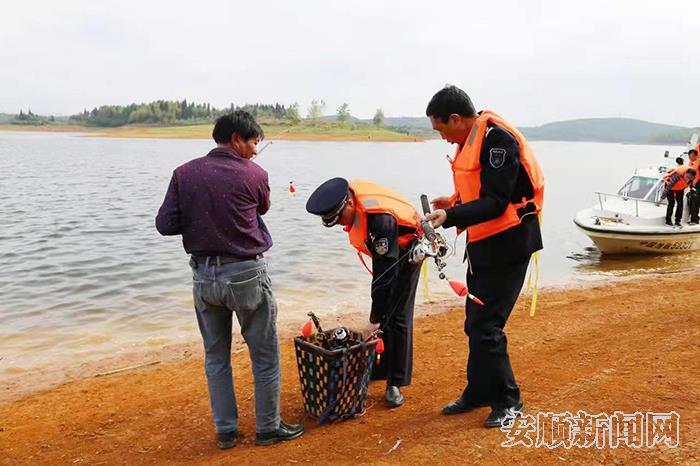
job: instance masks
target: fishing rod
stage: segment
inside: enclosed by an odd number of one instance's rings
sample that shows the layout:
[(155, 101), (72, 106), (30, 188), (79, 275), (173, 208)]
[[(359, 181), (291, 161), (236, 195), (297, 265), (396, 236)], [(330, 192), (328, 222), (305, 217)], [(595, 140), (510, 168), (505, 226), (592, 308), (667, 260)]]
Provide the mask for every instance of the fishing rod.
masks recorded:
[[(252, 160), (256, 158), (269, 146), (273, 144), (273, 141), (267, 141), (257, 152), (255, 156), (251, 157), (251, 161)], [(274, 138), (276, 138), (280, 136), (289, 132), (289, 131), (294, 128), (291, 128), (281, 131), (274, 136)]]
[[(428, 258), (432, 258), (437, 266), (439, 274), (439, 279), (447, 281), (449, 285), (456, 294), (461, 297), (466, 297), (475, 303), (484, 306), (483, 301), (469, 292), (466, 283), (450, 280), (444, 271), (447, 264), (446, 260), (451, 250), (449, 245), (443, 236), (435, 230), (431, 223), (425, 218), (431, 211), (427, 196), (423, 193), (420, 198), (424, 216), (420, 221), (420, 226), (422, 233), (412, 247), (405, 253), (393, 264), (379, 276), (372, 279), (372, 285), (376, 282), (392, 269), (400, 264), (404, 259), (408, 257), (409, 262), (416, 265), (421, 264)], [(358, 255), (362, 261), (362, 256)]]
[(440, 280), (446, 280), (454, 292), (459, 296), (466, 297), (476, 303), (483, 306), (485, 304), (479, 298), (469, 292), (466, 283), (457, 282), (449, 279), (444, 271), (447, 264), (445, 259), (450, 251), (449, 245), (445, 239), (441, 234), (437, 233), (431, 223), (424, 217), (431, 213), (431, 209), (426, 195), (422, 194), (420, 198), (424, 216), (419, 223), (423, 232), (423, 236), (414, 246), (411, 251), (411, 262), (416, 264), (421, 263), (427, 258), (433, 258), (438, 270)]

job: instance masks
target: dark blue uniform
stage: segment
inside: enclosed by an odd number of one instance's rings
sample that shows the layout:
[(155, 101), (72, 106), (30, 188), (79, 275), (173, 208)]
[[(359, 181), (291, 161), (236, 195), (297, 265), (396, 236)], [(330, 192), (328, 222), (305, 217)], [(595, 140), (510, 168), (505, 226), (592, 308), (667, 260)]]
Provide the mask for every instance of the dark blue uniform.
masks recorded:
[(402, 234), (416, 232), (399, 226), (391, 214), (367, 214), (368, 234), (367, 247), (372, 255), (373, 282), (371, 291), (372, 299), (370, 318), (371, 323), (380, 323), (385, 343), (385, 351), (378, 365), (373, 368), (372, 379), (387, 379), (387, 385), (400, 387), (410, 385), (412, 377), (412, 351), (413, 319), (416, 290), (420, 274), (420, 265), (410, 264), (407, 253), (412, 244), (403, 249), (399, 247), (398, 239)]
[[(518, 213), (524, 216), (520, 224), (474, 243), (468, 243), (465, 255), (471, 267), (467, 272), (467, 281), (470, 291), (484, 302), (484, 307), (466, 299), (466, 311), (465, 332), (469, 338), (469, 353), (467, 365), (467, 386), (463, 393), (463, 399), (476, 405), (489, 405), (495, 408), (513, 407), (520, 402), (520, 391), (513, 374), (507, 350), (507, 339), (503, 329), (521, 290), (531, 255), (543, 247), (538, 216), (526, 210)], [(521, 168), (519, 147), (515, 138), (503, 128), (491, 125), (487, 131), (480, 154), (481, 172), (481, 188), (479, 198), (472, 202), (447, 209), (447, 219), (443, 227), (467, 227), (499, 217), (510, 202), (520, 202), (523, 197), (530, 199), (533, 195), (533, 187), (525, 170)], [(499, 154), (497, 160), (492, 157), (493, 153)], [(504, 150), (505, 160), (500, 159)]]
[[(389, 213), (371, 213), (366, 215), (368, 232), (366, 246), (372, 257), (373, 280), (371, 289), (372, 305), (369, 319), (371, 323), (381, 324), (380, 328), (384, 333), (385, 351), (379, 364), (373, 368), (372, 379), (386, 379), (388, 386), (400, 387), (410, 385), (412, 376), (412, 345), (413, 319), (415, 296), (420, 273), (420, 265), (411, 264), (407, 253), (413, 244), (400, 248), (398, 238), (404, 234), (415, 233), (414, 229), (399, 226), (395, 218)], [(349, 183), (343, 178), (334, 178), (324, 183), (316, 189), (307, 202), (306, 208), (308, 212), (321, 216), (324, 225), (333, 227), (338, 221), (348, 198)]]

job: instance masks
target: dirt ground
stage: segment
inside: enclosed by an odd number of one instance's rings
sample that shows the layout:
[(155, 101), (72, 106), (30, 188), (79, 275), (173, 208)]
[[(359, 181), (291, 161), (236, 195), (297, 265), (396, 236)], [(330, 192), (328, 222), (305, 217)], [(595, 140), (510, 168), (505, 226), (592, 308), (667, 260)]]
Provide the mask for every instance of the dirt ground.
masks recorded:
[(255, 447), (252, 390), (249, 358), (244, 350), (234, 355), (234, 372), (241, 417), (242, 442), (232, 450), (219, 451), (215, 444), (201, 359), (196, 356), (103, 377), (82, 379), (0, 405), (0, 465), (34, 464), (340, 464), (359, 463), (442, 464), (484, 463), (489, 464), (593, 464), (700, 464), (700, 387), (696, 381), (700, 370), (700, 339), (698, 285), (700, 272), (656, 276), (589, 289), (553, 290), (540, 295), (538, 314), (531, 319), (526, 311), (527, 298), (522, 298), (507, 326), (511, 358), (528, 413), (585, 411), (589, 413), (676, 412), (680, 413), (680, 446), (634, 449), (623, 446), (613, 449), (501, 447), (506, 438), (501, 430), (481, 427), (489, 408), (448, 418), (439, 413), (442, 406), (460, 394), (465, 382), (466, 338), (463, 332), (463, 308), (443, 309), (436, 304), (428, 315), (416, 321), (414, 383), (404, 391), (408, 402), (397, 410), (388, 410), (382, 405), (383, 383), (371, 384), (367, 411), (359, 418), (321, 427), (304, 415), (291, 339), (284, 340), (282, 348), (283, 370), (282, 412), (285, 420), (304, 423), (307, 430), (303, 438), (271, 447)]

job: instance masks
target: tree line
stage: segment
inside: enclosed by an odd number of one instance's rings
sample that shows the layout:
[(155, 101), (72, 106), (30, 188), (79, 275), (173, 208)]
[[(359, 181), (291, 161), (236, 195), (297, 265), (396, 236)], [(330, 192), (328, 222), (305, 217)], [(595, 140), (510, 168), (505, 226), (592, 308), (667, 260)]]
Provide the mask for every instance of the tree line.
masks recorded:
[[(211, 123), (220, 116), (238, 109), (246, 110), (259, 120), (284, 120), (298, 125), (302, 119), (299, 103), (287, 105), (277, 103), (273, 104), (247, 104), (239, 107), (232, 103), (228, 107), (216, 108), (207, 103), (194, 103), (183, 99), (182, 101), (162, 100), (145, 103), (122, 105), (104, 105), (72, 115), (67, 119), (72, 123), (86, 126), (107, 127), (116, 127), (134, 124), (159, 125), (186, 125)], [(55, 122), (54, 117), (46, 117), (34, 114), (29, 109), (26, 113), (22, 110), (14, 117), (12, 124), (45, 124)], [(322, 118), (326, 109), (325, 100), (314, 100), (310, 103), (305, 119), (315, 122)], [(348, 103), (344, 103), (336, 109), (336, 120), (343, 124), (353, 119)], [(378, 108), (372, 121), (376, 127), (383, 126), (384, 114), (382, 110)]]
[(160, 100), (148, 103), (132, 104), (124, 106), (116, 105), (105, 105), (88, 110), (70, 117), (73, 122), (90, 126), (115, 127), (131, 124), (187, 124), (208, 123), (222, 115), (237, 109), (247, 110), (257, 118), (267, 118), (278, 119), (293, 118), (293, 105), (287, 107), (282, 104), (247, 104), (243, 106), (237, 106), (233, 104), (224, 108), (216, 108), (207, 103), (188, 102), (186, 99), (181, 101)]

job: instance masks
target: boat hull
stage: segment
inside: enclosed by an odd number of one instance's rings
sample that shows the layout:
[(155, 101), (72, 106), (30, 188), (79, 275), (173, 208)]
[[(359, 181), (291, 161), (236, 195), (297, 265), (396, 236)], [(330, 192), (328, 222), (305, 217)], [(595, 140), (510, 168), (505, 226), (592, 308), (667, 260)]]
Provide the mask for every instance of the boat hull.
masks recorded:
[(586, 234), (603, 254), (670, 254), (685, 253), (700, 250), (700, 232), (696, 231), (684, 233), (682, 228), (672, 229), (676, 231), (665, 233), (625, 233), (617, 231), (612, 231), (585, 226), (575, 222), (576, 226)]

